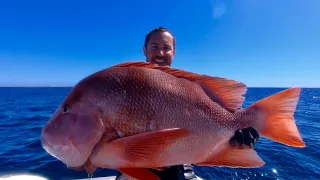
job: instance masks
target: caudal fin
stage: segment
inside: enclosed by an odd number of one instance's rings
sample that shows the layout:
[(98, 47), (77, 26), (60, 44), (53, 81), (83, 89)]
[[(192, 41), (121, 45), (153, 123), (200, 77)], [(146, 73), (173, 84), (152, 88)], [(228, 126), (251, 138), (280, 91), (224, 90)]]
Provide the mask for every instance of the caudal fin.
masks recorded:
[(289, 146), (300, 147), (305, 147), (305, 144), (302, 139), (295, 123), (295, 120), (293, 116), (300, 96), (301, 88), (290, 88), (265, 98), (257, 102), (248, 108), (247, 110), (258, 110), (259, 115), (258, 122), (259, 131), (260, 135), (273, 140), (277, 142), (282, 143)]

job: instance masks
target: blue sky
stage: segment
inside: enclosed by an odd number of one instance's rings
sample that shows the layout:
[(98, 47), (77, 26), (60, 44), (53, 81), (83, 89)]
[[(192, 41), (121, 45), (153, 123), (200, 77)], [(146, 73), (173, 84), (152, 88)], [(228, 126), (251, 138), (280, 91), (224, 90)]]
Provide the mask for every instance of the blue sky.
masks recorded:
[(90, 1), (57, 0), (53, 1), (33, 0), (12, 0), (1, 2), (0, 11), (0, 86), (71, 86), (89, 74), (112, 65), (129, 60), (145, 60), (142, 50), (145, 34), (156, 26), (165, 26), (173, 32), (177, 40), (177, 52), (172, 66), (190, 71), (235, 79), (245, 83), (250, 87), (254, 86), (265, 87), (288, 87), (292, 86), (313, 87), (320, 87), (320, 10), (320, 1), (316, 0), (301, 1), (283, 0), (270, 0), (266, 1), (256, 0), (201, 0), (196, 3), (192, 0), (134, 1)]

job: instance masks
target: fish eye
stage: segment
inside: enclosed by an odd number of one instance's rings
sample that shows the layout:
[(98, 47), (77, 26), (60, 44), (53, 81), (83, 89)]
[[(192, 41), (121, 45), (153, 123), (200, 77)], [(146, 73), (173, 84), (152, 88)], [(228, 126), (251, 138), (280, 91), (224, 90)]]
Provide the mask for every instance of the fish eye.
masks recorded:
[(64, 106), (62, 109), (63, 114), (65, 114), (69, 112), (69, 107), (68, 106)]

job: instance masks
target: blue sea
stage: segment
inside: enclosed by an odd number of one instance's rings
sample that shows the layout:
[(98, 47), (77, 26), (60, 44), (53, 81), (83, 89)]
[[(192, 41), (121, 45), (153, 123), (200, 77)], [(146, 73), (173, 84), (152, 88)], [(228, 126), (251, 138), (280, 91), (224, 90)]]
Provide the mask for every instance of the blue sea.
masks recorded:
[[(66, 179), (86, 178), (89, 176), (84, 172), (79, 172), (69, 169), (63, 164), (45, 152), (40, 143), (39, 138), (41, 129), (70, 90), (72, 88), (0, 88), (0, 175), (20, 173), (36, 174), (53, 180)], [(301, 96), (295, 115), (297, 125), (307, 146), (306, 148), (296, 148), (283, 145), (261, 137), (256, 146), (256, 150), (266, 163), (265, 167), (250, 169), (241, 169), (209, 167), (201, 167), (195, 166), (195, 171), (198, 176), (204, 179), (284, 179), (289, 180), (300, 179), (320, 179), (320, 89), (313, 89), (303, 89)], [(245, 107), (260, 99), (282, 90), (284, 90), (279, 88), (249, 88), (246, 96), (246, 100), (243, 107)], [(93, 175), (93, 177), (99, 177), (112, 175), (116, 175), (118, 171), (105, 169), (98, 169)]]

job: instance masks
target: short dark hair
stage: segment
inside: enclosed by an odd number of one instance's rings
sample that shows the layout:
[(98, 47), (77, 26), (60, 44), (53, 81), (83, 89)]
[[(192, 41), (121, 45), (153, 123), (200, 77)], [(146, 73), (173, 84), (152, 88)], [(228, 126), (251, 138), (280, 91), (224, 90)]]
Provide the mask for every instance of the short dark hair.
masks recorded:
[(157, 27), (151, 30), (145, 37), (144, 47), (147, 47), (147, 45), (150, 39), (152, 33), (161, 32), (167, 32), (171, 34), (173, 38), (173, 45), (175, 50), (175, 42), (176, 44), (175, 40), (176, 41), (174, 36), (173, 35), (171, 31), (164, 27), (160, 26), (158, 27)]

